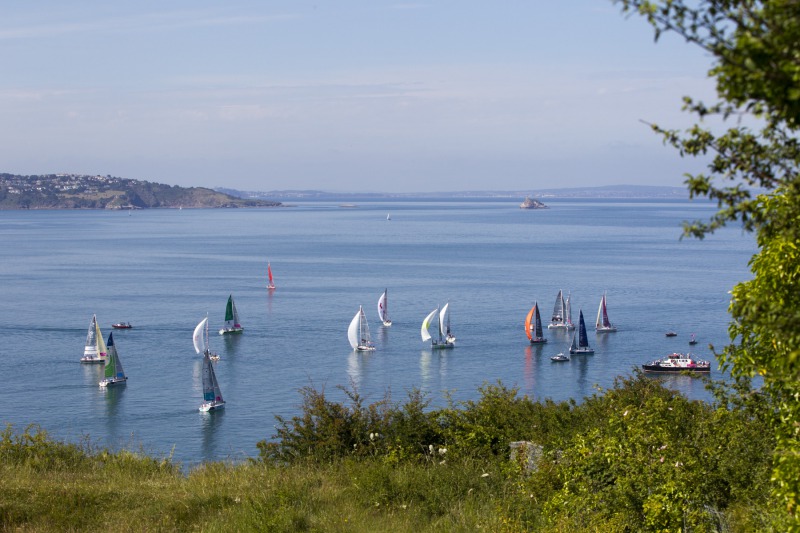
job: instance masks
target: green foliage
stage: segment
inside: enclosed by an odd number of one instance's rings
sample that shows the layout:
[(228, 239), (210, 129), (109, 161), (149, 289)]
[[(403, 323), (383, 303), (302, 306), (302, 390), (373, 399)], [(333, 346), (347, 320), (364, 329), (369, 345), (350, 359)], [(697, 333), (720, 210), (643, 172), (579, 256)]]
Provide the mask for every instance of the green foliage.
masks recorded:
[[(751, 390), (744, 380), (731, 385), (713, 384), (715, 404), (690, 401), (638, 371), (580, 403), (534, 402), (500, 383), (481, 387), (479, 399), (432, 411), (420, 391), (410, 391), (404, 404), (394, 404), (386, 397), (370, 405), (354, 390), (343, 389), (346, 403), (336, 403), (311, 387), (302, 390), (303, 410), (297, 417), (280, 422), (275, 440), (259, 443), (261, 458), (244, 464), (206, 463), (185, 474), (169, 461), (123, 450), (116, 452), (54, 441), (35, 426), (18, 435), (8, 426), (0, 442), (0, 529), (43, 530), (93, 530), (102, 529), (240, 531), (635, 531), (644, 530), (745, 531), (786, 529), (772, 507), (767, 489), (774, 443), (770, 430), (771, 397)], [(538, 451), (531, 466), (523, 455), (510, 461), (509, 442), (523, 440)]]
[[(772, 402), (777, 443), (773, 488), (794, 521), (792, 527), (800, 531), (800, 342), (800, 256), (797, 251), (800, 216), (800, 47), (800, 11), (796, 0), (704, 0), (697, 2), (682, 0), (611, 0), (622, 5), (623, 11), (640, 13), (654, 26), (657, 38), (664, 32), (674, 32), (710, 53), (714, 62), (708, 74), (716, 79), (719, 102), (709, 106), (685, 97), (685, 109), (697, 115), (698, 124), (684, 133), (653, 126), (682, 156), (711, 157), (707, 173), (688, 176), (686, 181), (691, 197), (707, 197), (718, 202), (719, 210), (709, 222), (685, 223), (684, 234), (701, 238), (729, 222), (740, 220), (746, 230), (757, 232), (759, 252), (750, 263), (755, 279), (736, 286), (732, 292), (730, 337), (733, 343), (720, 354), (723, 364), (736, 378), (763, 377), (765, 396)], [(720, 133), (699, 124), (712, 116), (726, 123), (735, 118), (735, 125)]]

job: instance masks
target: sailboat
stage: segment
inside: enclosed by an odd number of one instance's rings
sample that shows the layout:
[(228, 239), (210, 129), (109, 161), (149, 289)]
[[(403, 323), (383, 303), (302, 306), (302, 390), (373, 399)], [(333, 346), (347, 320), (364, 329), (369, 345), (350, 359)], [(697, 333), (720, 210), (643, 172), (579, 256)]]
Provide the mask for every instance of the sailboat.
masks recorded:
[(692, 332), (690, 338), (689, 343), (690, 345), (694, 345), (697, 344), (696, 335), (693, 333)]
[(348, 328), (348, 339), (350, 344), (354, 351), (374, 351), (375, 347), (371, 340), (368, 324), (362, 306), (359, 306), (359, 310), (353, 318)]
[(392, 321), (389, 319), (388, 310), (388, 289), (385, 289), (384, 294), (383, 292), (378, 301), (378, 315), (384, 326), (388, 327), (392, 325)]
[(208, 327), (208, 317), (206, 317), (197, 325), (193, 333), (193, 343), (196, 353), (208, 356), (210, 360), (214, 361), (219, 360), (219, 356), (215, 353), (211, 353), (209, 348)]
[(93, 315), (88, 329), (84, 353), (80, 360), (81, 363), (104, 363), (107, 357), (107, 349), (105, 344), (95, 315)]
[(230, 333), (239, 333), (243, 332), (243, 327), (240, 325), (238, 313), (231, 294), (227, 302), (225, 317), (225, 324), (222, 329), (219, 330), (219, 334), (222, 335)]
[(274, 284), (272, 271), (271, 270), (271, 266), (269, 262), (268, 263), (267, 273), (268, 275), (268, 284), (266, 288), (270, 290), (274, 290), (276, 287)]
[(612, 325), (608, 317), (606, 297), (605, 291), (602, 297), (600, 303), (596, 320), (596, 332), (613, 332), (618, 331), (616, 327)]
[(225, 402), (222, 396), (221, 390), (214, 371), (210, 357), (206, 351), (203, 358), (202, 375), (203, 397), (204, 401), (199, 408), (200, 411), (205, 412), (224, 408)]
[(565, 300), (563, 295), (563, 291), (559, 290), (555, 303), (551, 322), (548, 326), (548, 329), (562, 328), (565, 329), (573, 329), (574, 325), (571, 320), (570, 299), (569, 294)]
[(573, 333), (572, 342), (569, 350), (570, 354), (593, 354), (594, 350), (588, 345), (588, 337), (582, 310), (579, 310), (579, 324), (578, 331)]
[(543, 337), (543, 331), (540, 313), (538, 306), (538, 302), (535, 302), (533, 307), (531, 309), (526, 318), (525, 325), (526, 334), (529, 339), (531, 344), (542, 344), (547, 342), (547, 339)]
[(391, 220), (391, 218), (390, 214), (387, 214), (387, 220)]
[[(449, 316), (447, 313), (449, 303), (440, 309), (438, 307), (428, 314), (422, 323), (421, 330), (421, 337), (424, 342), (431, 340), (431, 349), (448, 349), (454, 347), (456, 338), (451, 334)], [(438, 338), (432, 338), (429, 330), (431, 325), (438, 313), (438, 319), (437, 323), (438, 329)]]
[(116, 384), (125, 384), (127, 377), (124, 373), (123, 367), (115, 346), (113, 338), (113, 333), (109, 333), (107, 344), (107, 357), (105, 362), (104, 377), (99, 383), (100, 387), (105, 387)]

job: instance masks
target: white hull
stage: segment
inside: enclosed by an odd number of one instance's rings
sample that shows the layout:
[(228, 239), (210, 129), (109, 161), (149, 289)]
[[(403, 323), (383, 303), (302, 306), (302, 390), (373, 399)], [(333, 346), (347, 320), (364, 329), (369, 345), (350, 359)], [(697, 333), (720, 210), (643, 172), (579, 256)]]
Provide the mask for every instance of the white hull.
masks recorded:
[(572, 324), (565, 324), (563, 323), (555, 324), (552, 323), (547, 326), (549, 330), (550, 329), (561, 329), (570, 330), (575, 328), (576, 327)]
[(85, 356), (80, 359), (81, 364), (82, 363), (105, 363), (106, 358), (104, 357), (89, 357)]
[(551, 361), (558, 362), (569, 361), (570, 359), (569, 357), (562, 353), (560, 353), (556, 355), (551, 357)]
[(386, 320), (382, 322), (385, 327), (390, 327), (392, 325), (392, 321), (390, 320)]
[(218, 410), (224, 408), (226, 402), (222, 401), (211, 401), (213, 402), (204, 403), (198, 408), (202, 412), (208, 412), (214, 410)]
[(602, 326), (596, 328), (596, 332), (599, 333), (612, 332), (616, 332), (617, 328), (613, 326), (603, 327)]
[(589, 355), (594, 354), (594, 350), (590, 348), (580, 348), (576, 349), (570, 349), (570, 354), (577, 355)]
[(229, 334), (240, 333), (244, 332), (242, 327), (232, 327), (230, 328), (223, 328), (219, 330), (219, 334), (222, 335)]
[(375, 346), (369, 345), (358, 345), (355, 350), (356, 351), (375, 351)]
[(127, 381), (127, 377), (122, 378), (106, 378), (99, 382), (99, 387), (106, 387), (117, 384), (125, 384)]

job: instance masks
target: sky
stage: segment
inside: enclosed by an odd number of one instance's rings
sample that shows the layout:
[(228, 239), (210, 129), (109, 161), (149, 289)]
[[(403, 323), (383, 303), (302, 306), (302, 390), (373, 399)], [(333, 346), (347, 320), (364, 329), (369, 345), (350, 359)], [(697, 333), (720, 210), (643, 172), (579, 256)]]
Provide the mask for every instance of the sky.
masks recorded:
[(712, 101), (715, 94), (708, 54), (670, 34), (654, 42), (652, 29), (643, 18), (626, 16), (609, 0), (459, 0), (394, 2), (377, 0), (301, 1), (190, 0), (124, 2), (43, 0), (35, 2), (12, 0), (0, 4), (0, 149), (0, 172), (19, 174), (77, 173), (107, 175), (185, 186), (230, 187), (245, 190), (315, 189), (336, 192), (415, 192), (535, 189), (629, 184), (681, 186), (685, 173), (701, 170), (701, 161), (681, 159), (644, 122), (680, 129), (690, 127), (694, 118), (681, 110), (684, 95)]

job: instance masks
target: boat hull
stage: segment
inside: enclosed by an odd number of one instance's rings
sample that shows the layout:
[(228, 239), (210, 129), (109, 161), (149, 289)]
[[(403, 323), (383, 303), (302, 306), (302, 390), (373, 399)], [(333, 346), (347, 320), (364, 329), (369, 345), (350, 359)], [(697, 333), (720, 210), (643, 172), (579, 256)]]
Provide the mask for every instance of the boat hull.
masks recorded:
[(544, 338), (533, 338), (531, 339), (530, 340), (530, 344), (544, 344), (548, 342), (548, 339)]
[(239, 327), (234, 327), (232, 328), (223, 328), (219, 330), (219, 334), (221, 335), (230, 334), (236, 334), (241, 333), (243, 332), (243, 328)]
[(93, 357), (82, 357), (80, 360), (81, 363), (95, 364), (100, 363), (105, 363), (106, 359), (107, 358)]
[(117, 329), (131, 329), (132, 325), (128, 323), (118, 323), (116, 324), (112, 324), (112, 328)]
[(557, 355), (550, 357), (551, 361), (556, 362), (565, 362), (570, 360), (571, 359), (567, 356), (563, 354), (557, 354)]
[(393, 322), (390, 320), (384, 320), (383, 323), (384, 326), (388, 327), (392, 326)]
[(654, 373), (679, 373), (683, 372), (702, 373), (710, 373), (710, 366), (682, 367), (666, 367), (656, 364), (655, 365), (649, 364), (643, 364), (642, 367), (645, 372)]
[(127, 381), (127, 377), (122, 378), (107, 378), (98, 383), (100, 387), (106, 387), (114, 385), (125, 384)]
[(596, 328), (596, 332), (599, 333), (612, 332), (616, 332), (617, 328), (612, 326), (602, 327), (602, 326)]
[(451, 349), (455, 347), (455, 343), (444, 342), (442, 343), (433, 343), (430, 347), (435, 350), (447, 349)]
[(563, 329), (568, 330), (573, 329), (576, 327), (574, 325), (570, 324), (551, 324), (553, 323), (547, 325), (548, 329)]
[(375, 351), (375, 346), (361, 345), (360, 345), (355, 348), (355, 351), (362, 352), (371, 351)]
[(579, 355), (592, 355), (594, 354), (594, 350), (589, 348), (581, 348), (577, 349), (570, 349), (570, 354)]
[(206, 412), (223, 409), (226, 406), (224, 401), (220, 402), (214, 401), (215, 402), (204, 403), (199, 407), (199, 411)]

